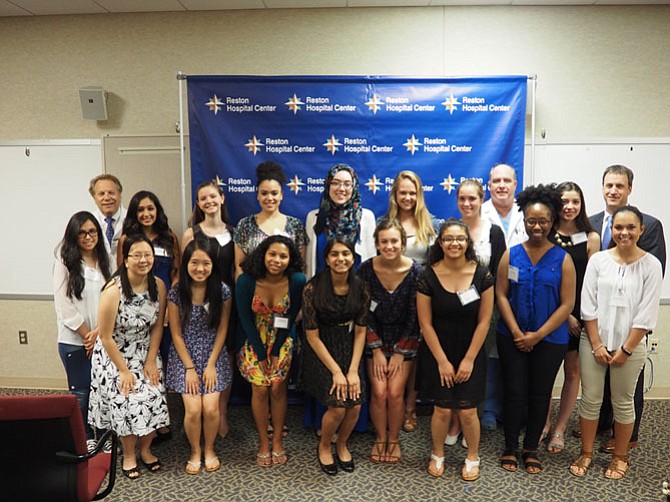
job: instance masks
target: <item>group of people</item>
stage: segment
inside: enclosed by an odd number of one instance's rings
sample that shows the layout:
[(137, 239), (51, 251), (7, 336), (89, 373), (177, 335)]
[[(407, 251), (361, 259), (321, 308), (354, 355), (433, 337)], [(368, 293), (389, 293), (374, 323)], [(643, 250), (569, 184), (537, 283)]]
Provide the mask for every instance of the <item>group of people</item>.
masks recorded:
[[(356, 470), (348, 444), (352, 432), (371, 421), (376, 435), (369, 456), (371, 462), (397, 464), (402, 458), (400, 430), (416, 431), (416, 399), (433, 404), (429, 474), (440, 478), (445, 472), (445, 445), (457, 444), (460, 434), (467, 453), (460, 474), (464, 481), (478, 480), (480, 429), (503, 426), (505, 442), (499, 465), (510, 472), (522, 467), (532, 475), (543, 470), (537, 450), (546, 436), (551, 454), (563, 450), (567, 424), (581, 387), (580, 415), (582, 452), (568, 468), (576, 476), (585, 476), (592, 461), (599, 416), (604, 415), (600, 429), (613, 427), (612, 460), (604, 475), (619, 480), (629, 469), (628, 449), (635, 445), (642, 411), (641, 386), (646, 337), (656, 324), (666, 249), (660, 222), (628, 205), (634, 173), (620, 164), (608, 167), (602, 177), (606, 211), (588, 220), (582, 190), (574, 183), (528, 186), (516, 196), (516, 171), (504, 163), (491, 168), (486, 203), (484, 186), (476, 179), (463, 180), (456, 191), (460, 219), (449, 218), (439, 223), (426, 207), (421, 179), (409, 170), (396, 174), (386, 214), (378, 220), (362, 205), (357, 174), (348, 164), (337, 164), (328, 171), (319, 208), (308, 213), (305, 223), (280, 211), (286, 177), (280, 165), (266, 161), (256, 168), (259, 211), (230, 226), (223, 191), (212, 181), (198, 186), (192, 218), (179, 244), (157, 196), (145, 190), (133, 195), (126, 212), (121, 204), (122, 184), (109, 173), (91, 179), (90, 191), (98, 210), (73, 214), (58, 249), (53, 273), (59, 348), (71, 392), (78, 396), (91, 444), (98, 430), (114, 429), (122, 439), (124, 475), (132, 480), (140, 476), (138, 460), (151, 473), (162, 465), (151, 449), (152, 441), (170, 437), (166, 387), (183, 395), (184, 429), (192, 450), (183, 470), (192, 475), (221, 468), (214, 446), (217, 435), (228, 434), (227, 403), (235, 370), (251, 385), (251, 410), (258, 433), (257, 464), (262, 467), (282, 466), (289, 458), (285, 448), (288, 380), (292, 373), (305, 394), (306, 421), (317, 429), (316, 458), (321, 470), (329, 475)], [(551, 393), (562, 362), (566, 373), (557, 422), (551, 432)], [(519, 439), (524, 428), (523, 448), (519, 452)]]

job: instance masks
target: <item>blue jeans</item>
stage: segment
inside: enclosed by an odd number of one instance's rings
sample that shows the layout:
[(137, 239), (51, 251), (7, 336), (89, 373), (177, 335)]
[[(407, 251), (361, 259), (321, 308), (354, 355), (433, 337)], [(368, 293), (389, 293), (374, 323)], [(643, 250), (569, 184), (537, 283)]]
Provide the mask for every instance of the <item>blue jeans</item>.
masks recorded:
[(68, 383), (68, 390), (78, 398), (87, 439), (93, 439), (93, 432), (88, 422), (88, 408), (91, 377), (91, 365), (90, 358), (87, 357), (85, 347), (81, 346), (58, 343), (58, 351), (66, 372)]

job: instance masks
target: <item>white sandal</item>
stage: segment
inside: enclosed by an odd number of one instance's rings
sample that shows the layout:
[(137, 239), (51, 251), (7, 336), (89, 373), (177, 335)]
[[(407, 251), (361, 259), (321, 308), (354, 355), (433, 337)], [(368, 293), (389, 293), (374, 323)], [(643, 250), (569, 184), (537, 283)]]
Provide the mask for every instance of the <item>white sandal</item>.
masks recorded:
[(430, 466), (430, 462), (428, 466), (427, 471), (431, 476), (439, 478), (443, 477), (444, 471), (444, 463), (445, 457), (439, 457), (431, 452), (431, 461), (434, 461), (436, 470), (431, 472)]
[[(477, 460), (471, 461), (466, 458), (464, 464), (466, 469), (462, 473), (462, 479), (465, 481), (474, 481), (480, 478), (480, 474), (479, 470), (480, 464), (480, 459), (478, 456)], [(474, 468), (478, 468), (477, 474), (473, 477), (469, 477), (467, 476)]]

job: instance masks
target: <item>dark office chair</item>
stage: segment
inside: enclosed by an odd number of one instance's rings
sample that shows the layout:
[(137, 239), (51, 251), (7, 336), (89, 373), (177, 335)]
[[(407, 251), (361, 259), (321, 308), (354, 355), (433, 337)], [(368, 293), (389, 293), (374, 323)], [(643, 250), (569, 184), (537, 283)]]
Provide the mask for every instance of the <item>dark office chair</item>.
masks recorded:
[[(117, 456), (117, 435), (112, 431), (105, 432), (94, 451), (88, 453), (82, 415), (75, 395), (28, 395), (0, 396), (0, 480), (0, 500), (88, 501), (101, 499), (109, 495), (115, 484)], [(103, 444), (111, 438), (112, 444), (112, 453), (102, 453)], [(102, 492), (98, 491), (109, 471), (108, 485)]]

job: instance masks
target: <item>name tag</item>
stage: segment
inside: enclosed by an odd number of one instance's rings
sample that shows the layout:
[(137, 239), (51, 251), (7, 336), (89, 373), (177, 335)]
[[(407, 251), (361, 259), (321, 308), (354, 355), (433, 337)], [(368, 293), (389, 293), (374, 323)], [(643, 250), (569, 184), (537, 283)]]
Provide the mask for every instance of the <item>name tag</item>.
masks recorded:
[(616, 307), (628, 307), (628, 300), (626, 296), (620, 293), (615, 293), (617, 294), (614, 294), (611, 300), (611, 306)]
[(84, 270), (84, 276), (85, 280), (98, 281), (100, 280), (100, 274), (97, 269), (94, 269), (89, 267), (85, 267)]
[(288, 329), (289, 325), (289, 319), (288, 317), (275, 314), (274, 316), (274, 320), (273, 327), (276, 329)]
[(517, 267), (513, 266), (509, 266), (508, 269), (508, 280), (515, 282), (518, 282), (519, 278), (519, 270)]
[(475, 286), (471, 285), (466, 291), (458, 292), (457, 294), (462, 305), (465, 306), (480, 299), (480, 296)]
[(587, 241), (588, 237), (586, 233), (582, 231), (572, 235), (571, 240), (573, 245), (577, 245)]
[(225, 232), (227, 233), (216, 235), (215, 237), (221, 247), (225, 246), (227, 244), (231, 241), (231, 236), (229, 232)]
[(169, 256), (167, 252), (164, 248), (157, 246), (155, 247), (154, 248), (154, 252), (155, 256), (167, 257)]
[(139, 311), (140, 315), (141, 315), (149, 319), (153, 318), (153, 317), (156, 312), (157, 308), (154, 304), (145, 303), (140, 309)]
[(203, 307), (206, 312), (209, 313), (209, 302), (207, 302), (203, 304)]
[(376, 309), (378, 305), (377, 301), (371, 300), (370, 305), (370, 309), (369, 307), (370, 312), (374, 312)]

